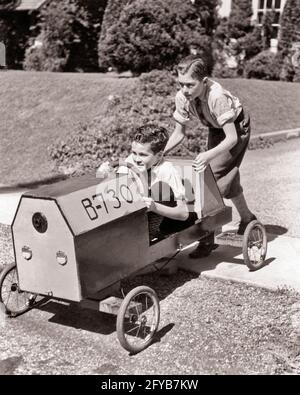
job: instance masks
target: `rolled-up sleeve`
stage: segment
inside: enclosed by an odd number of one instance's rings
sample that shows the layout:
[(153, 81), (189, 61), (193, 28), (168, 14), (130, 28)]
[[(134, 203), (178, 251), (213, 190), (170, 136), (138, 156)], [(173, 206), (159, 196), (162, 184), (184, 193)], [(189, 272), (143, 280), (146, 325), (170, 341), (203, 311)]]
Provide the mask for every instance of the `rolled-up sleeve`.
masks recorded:
[(182, 91), (178, 91), (175, 97), (175, 104), (176, 108), (173, 114), (175, 121), (183, 125), (186, 125), (190, 120), (190, 116), (189, 105), (187, 100), (181, 92)]
[(215, 116), (219, 125), (222, 126), (226, 123), (233, 121), (236, 117), (236, 112), (233, 105), (232, 99), (224, 94), (223, 94), (219, 96), (218, 96), (213, 99), (212, 105), (212, 109)]

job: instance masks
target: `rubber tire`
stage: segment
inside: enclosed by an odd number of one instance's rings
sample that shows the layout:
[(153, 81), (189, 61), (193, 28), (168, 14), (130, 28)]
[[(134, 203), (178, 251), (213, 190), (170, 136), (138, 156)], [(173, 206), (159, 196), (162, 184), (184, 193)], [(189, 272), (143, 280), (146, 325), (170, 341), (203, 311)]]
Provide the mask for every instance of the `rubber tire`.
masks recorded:
[[(160, 309), (159, 300), (157, 295), (155, 291), (151, 288), (147, 286), (138, 286), (130, 291), (126, 296), (122, 302), (117, 316), (117, 323), (116, 327), (117, 331), (117, 336), (120, 343), (123, 348), (132, 353), (138, 353), (146, 348), (150, 345), (157, 330), (159, 325), (160, 315)], [(125, 316), (128, 306), (133, 298), (141, 293), (145, 293), (150, 294), (153, 298), (156, 310), (156, 317), (155, 328), (150, 338), (141, 345), (139, 346), (134, 346), (127, 342), (124, 331), (124, 320)]]
[[(267, 251), (267, 236), (265, 228), (259, 221), (255, 220), (251, 222), (250, 222), (246, 228), (243, 238), (243, 246), (242, 246), (244, 261), (250, 270), (254, 271), (258, 270), (265, 265), (265, 259)], [(253, 264), (249, 256), (248, 251), (248, 244), (250, 235), (254, 227), (258, 227), (261, 230), (263, 239), (263, 243), (262, 248), (264, 248), (263, 258), (259, 264)]]
[[(14, 263), (10, 263), (12, 264), (7, 265), (0, 274), (0, 303), (2, 303), (5, 308), (7, 314), (11, 316), (11, 317), (15, 317), (29, 310), (31, 307), (30, 305), (18, 310), (9, 310), (2, 299), (2, 289), (3, 283), (6, 277), (12, 270), (16, 270), (16, 264)], [(38, 295), (34, 295), (34, 301), (37, 296)]]

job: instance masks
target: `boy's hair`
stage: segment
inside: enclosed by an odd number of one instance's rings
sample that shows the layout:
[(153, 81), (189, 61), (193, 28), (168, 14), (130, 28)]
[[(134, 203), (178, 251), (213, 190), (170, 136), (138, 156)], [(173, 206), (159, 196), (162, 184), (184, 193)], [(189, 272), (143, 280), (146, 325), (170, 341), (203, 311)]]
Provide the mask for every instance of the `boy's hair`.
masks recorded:
[(196, 55), (189, 55), (180, 61), (177, 67), (177, 71), (181, 74), (185, 74), (191, 70), (191, 77), (200, 81), (202, 81), (207, 75), (207, 67), (204, 61)]
[(168, 141), (169, 137), (168, 131), (164, 127), (158, 126), (154, 124), (145, 124), (145, 125), (138, 127), (132, 140), (141, 144), (150, 143), (151, 150), (156, 154), (161, 151), (163, 151)]

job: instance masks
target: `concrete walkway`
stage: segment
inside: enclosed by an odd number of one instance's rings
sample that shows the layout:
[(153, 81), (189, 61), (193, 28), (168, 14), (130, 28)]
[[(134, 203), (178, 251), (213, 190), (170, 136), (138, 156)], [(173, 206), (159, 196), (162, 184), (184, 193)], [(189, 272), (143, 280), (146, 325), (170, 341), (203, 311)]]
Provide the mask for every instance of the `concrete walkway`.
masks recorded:
[(264, 267), (252, 273), (244, 263), (243, 257), (241, 249), (228, 246), (219, 246), (209, 257), (200, 259), (190, 259), (187, 254), (193, 249), (191, 248), (184, 251), (176, 258), (177, 265), (182, 269), (198, 273), (204, 277), (221, 279), (245, 283), (250, 285), (257, 286), (272, 290), (283, 289), (294, 290), (300, 294), (300, 239), (290, 237), (268, 234), (268, 250)]
[(11, 225), (18, 205), (21, 196), (24, 191), (25, 190), (17, 190), (19, 191), (0, 193), (0, 223), (7, 225)]

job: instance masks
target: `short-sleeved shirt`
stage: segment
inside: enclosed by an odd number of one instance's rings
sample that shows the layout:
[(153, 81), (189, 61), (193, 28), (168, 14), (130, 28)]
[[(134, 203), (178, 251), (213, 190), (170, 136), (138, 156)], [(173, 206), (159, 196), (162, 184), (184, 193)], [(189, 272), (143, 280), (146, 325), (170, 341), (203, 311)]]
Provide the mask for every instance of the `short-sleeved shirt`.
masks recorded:
[[(185, 189), (183, 185), (182, 179), (179, 173), (176, 168), (172, 163), (168, 161), (162, 160), (159, 164), (151, 168), (150, 177), (150, 188), (156, 184), (160, 182), (164, 183), (170, 187), (173, 194), (175, 200), (186, 200), (185, 193)], [(130, 164), (134, 164), (132, 157), (132, 154), (130, 154), (125, 161)], [(128, 168), (121, 166), (118, 172), (123, 173), (128, 173)], [(144, 190), (144, 186), (140, 185), (140, 189)]]
[(242, 111), (242, 106), (238, 98), (234, 96), (228, 91), (223, 88), (220, 84), (208, 78), (206, 87), (200, 97), (190, 101), (185, 97), (181, 90), (177, 92), (175, 99), (176, 109), (173, 115), (176, 121), (183, 125), (187, 125), (192, 118), (195, 117), (201, 121), (203, 125), (219, 129), (222, 129), (225, 123), (234, 122)]

